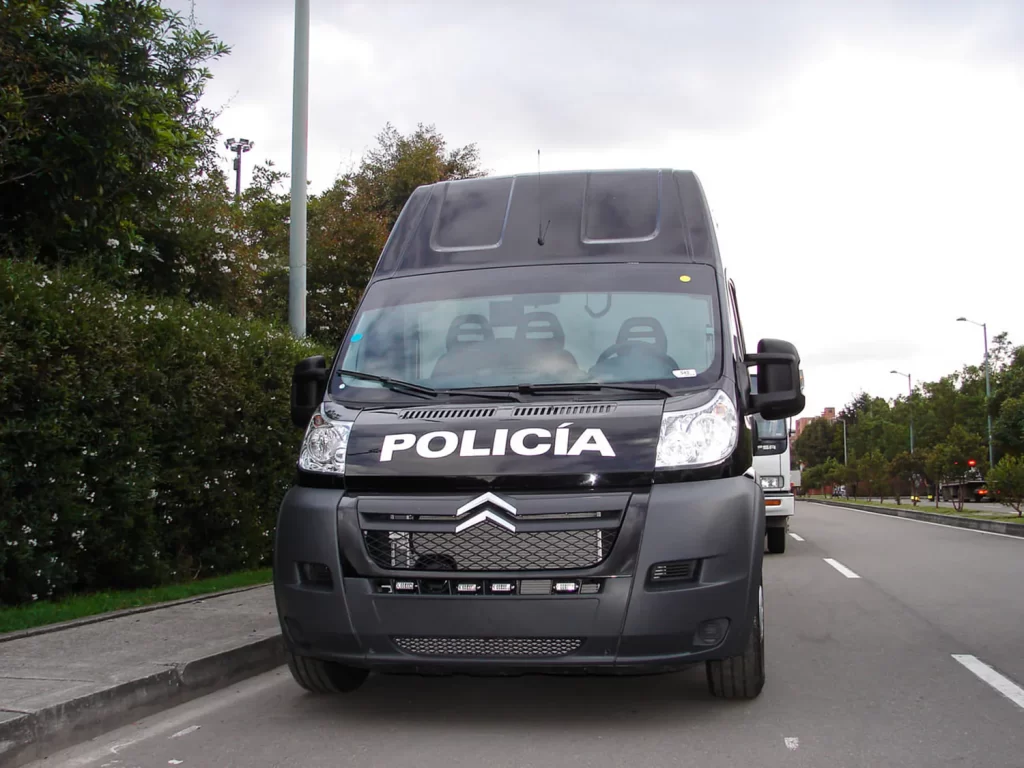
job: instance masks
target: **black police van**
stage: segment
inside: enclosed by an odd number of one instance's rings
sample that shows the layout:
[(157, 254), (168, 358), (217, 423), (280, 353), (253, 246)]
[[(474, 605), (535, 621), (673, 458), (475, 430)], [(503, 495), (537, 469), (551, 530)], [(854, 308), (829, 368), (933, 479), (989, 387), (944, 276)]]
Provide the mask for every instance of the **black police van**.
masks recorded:
[[(708, 204), (696, 174), (669, 168), (488, 177), (420, 186), (401, 212), (333, 361), (315, 356), (295, 367), (291, 418), (305, 431), (295, 483), (280, 505), (273, 558), (276, 602), (291, 671), (298, 684), (317, 693), (352, 691), (373, 671), (422, 674), (613, 673), (668, 672), (704, 662), (711, 694), (728, 698), (755, 698), (765, 680), (762, 572), (766, 523), (764, 495), (752, 467), (753, 413), (767, 420), (791, 417), (804, 408), (797, 350), (782, 340), (761, 340), (755, 354), (747, 353), (733, 284), (723, 268)], [(751, 394), (750, 369), (756, 369), (758, 394)]]

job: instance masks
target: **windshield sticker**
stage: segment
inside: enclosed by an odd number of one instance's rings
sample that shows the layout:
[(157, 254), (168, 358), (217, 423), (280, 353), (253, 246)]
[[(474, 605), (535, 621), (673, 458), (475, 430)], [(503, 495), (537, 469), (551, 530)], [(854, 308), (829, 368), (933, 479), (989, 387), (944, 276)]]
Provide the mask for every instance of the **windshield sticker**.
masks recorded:
[(687, 275), (681, 275), (679, 279), (682, 282), (686, 283), (691, 281), (691, 277)]
[(697, 376), (697, 371), (694, 369), (677, 369), (672, 372), (676, 378), (692, 378)]
[(358, 342), (363, 338), (363, 334), (361, 333), (357, 333), (352, 336), (351, 341), (352, 343)]

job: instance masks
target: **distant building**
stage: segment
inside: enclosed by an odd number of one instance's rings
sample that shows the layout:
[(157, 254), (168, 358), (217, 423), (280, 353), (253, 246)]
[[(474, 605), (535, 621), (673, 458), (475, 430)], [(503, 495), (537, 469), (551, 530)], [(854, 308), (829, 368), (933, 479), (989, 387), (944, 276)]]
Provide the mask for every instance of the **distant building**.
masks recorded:
[(798, 438), (806, 426), (816, 419), (823, 418), (833, 423), (836, 418), (836, 410), (833, 406), (825, 408), (820, 416), (812, 417), (805, 417), (797, 419), (795, 423), (795, 431), (793, 437), (794, 440)]

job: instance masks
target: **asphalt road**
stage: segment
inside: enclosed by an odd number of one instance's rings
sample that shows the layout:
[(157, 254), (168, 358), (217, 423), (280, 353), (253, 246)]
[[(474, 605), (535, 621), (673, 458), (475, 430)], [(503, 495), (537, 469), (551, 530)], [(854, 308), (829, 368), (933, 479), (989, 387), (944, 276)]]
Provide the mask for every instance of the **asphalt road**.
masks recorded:
[(708, 698), (702, 668), (675, 675), (627, 679), (533, 678), (495, 679), (378, 677), (352, 696), (330, 699), (307, 696), (281, 669), (118, 731), (37, 764), (75, 768), (125, 768), (174, 765), (231, 768), (358, 766), (365, 768), (517, 768), (646, 766), (805, 766), (850, 767), (1024, 766), (1024, 689), (1024, 637), (1024, 540), (799, 502), (788, 552), (766, 558), (766, 623), (768, 682), (759, 700), (732, 704)]

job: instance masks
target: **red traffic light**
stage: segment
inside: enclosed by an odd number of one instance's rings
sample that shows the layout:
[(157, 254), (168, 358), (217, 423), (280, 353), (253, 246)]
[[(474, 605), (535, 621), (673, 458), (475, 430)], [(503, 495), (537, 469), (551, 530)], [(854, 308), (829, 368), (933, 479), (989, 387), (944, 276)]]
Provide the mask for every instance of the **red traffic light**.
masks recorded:
[(972, 467), (973, 467), (976, 465), (976, 461), (973, 459), (969, 459), (968, 461), (968, 465)]

